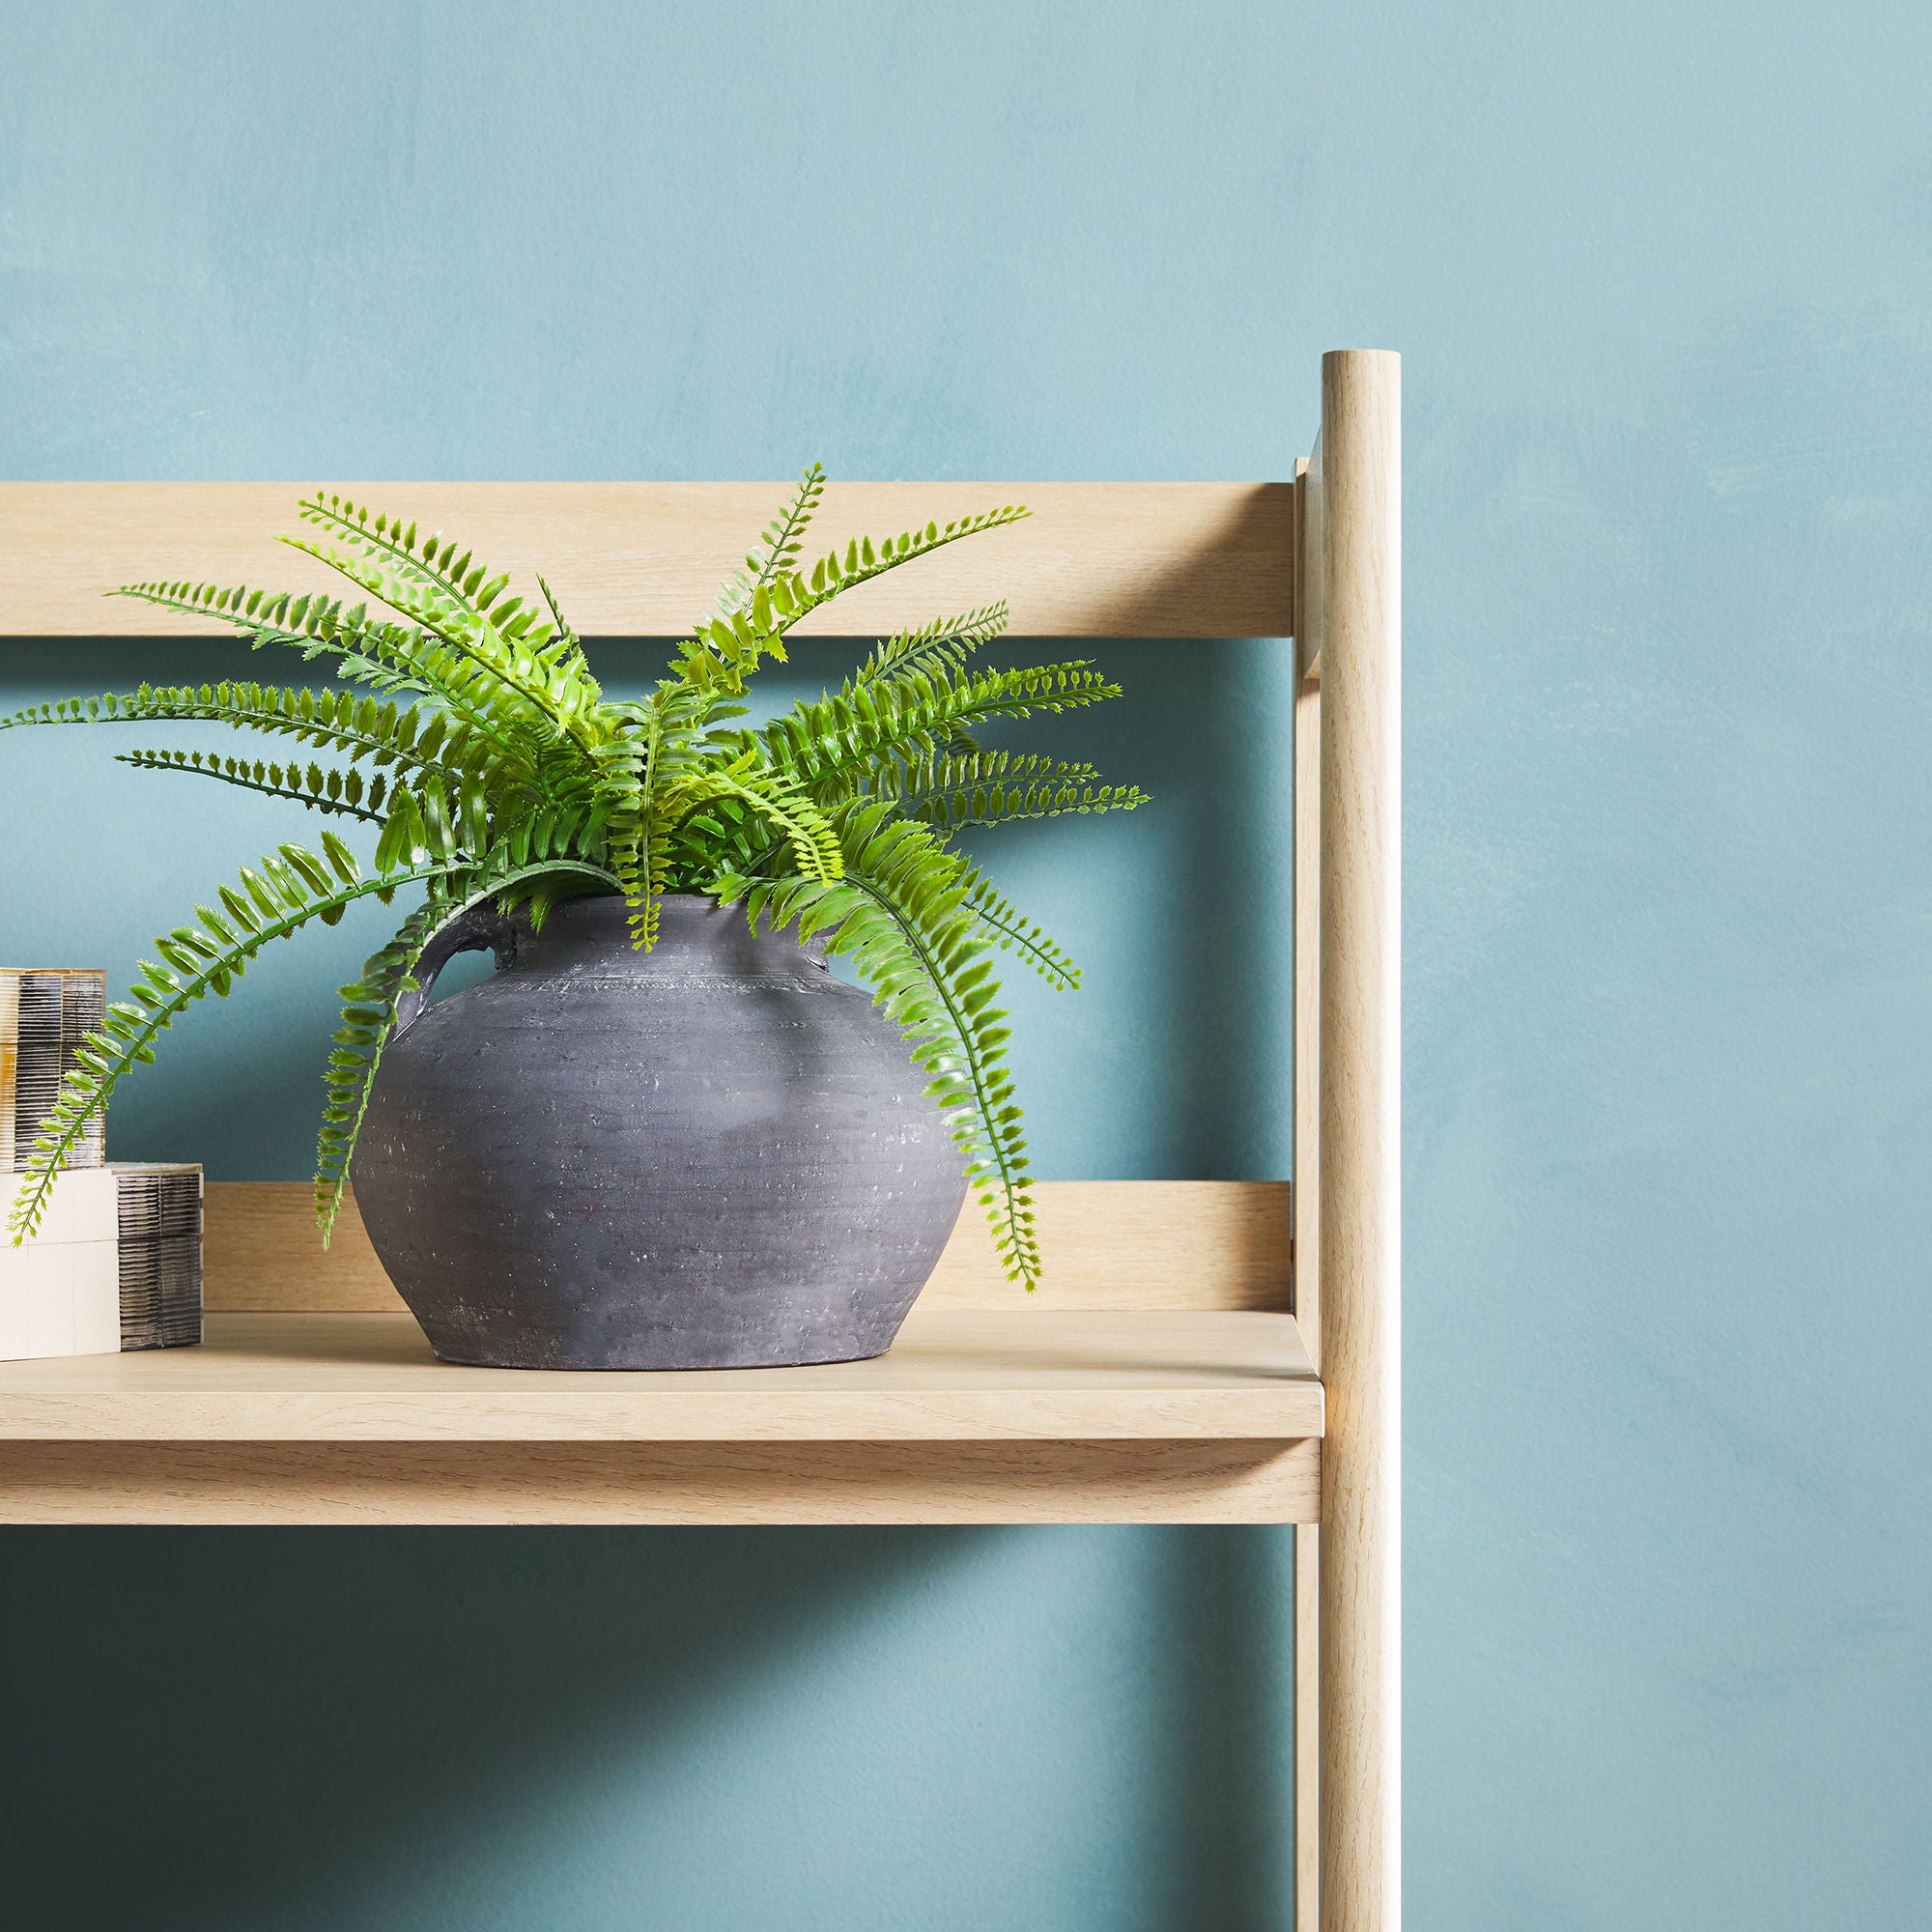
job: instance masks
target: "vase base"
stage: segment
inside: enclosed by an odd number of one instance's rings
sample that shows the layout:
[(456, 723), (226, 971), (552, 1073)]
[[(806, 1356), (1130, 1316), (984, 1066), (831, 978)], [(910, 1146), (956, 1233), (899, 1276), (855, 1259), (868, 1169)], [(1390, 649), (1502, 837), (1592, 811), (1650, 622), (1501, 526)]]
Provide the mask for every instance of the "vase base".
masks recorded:
[(879, 1358), (890, 1351), (891, 1342), (882, 1346), (867, 1345), (841, 1352), (780, 1351), (726, 1360), (700, 1356), (684, 1359), (587, 1359), (581, 1357), (543, 1359), (513, 1359), (487, 1351), (452, 1352), (431, 1344), (438, 1360), (449, 1366), (538, 1372), (603, 1373), (685, 1373), (835, 1365)]

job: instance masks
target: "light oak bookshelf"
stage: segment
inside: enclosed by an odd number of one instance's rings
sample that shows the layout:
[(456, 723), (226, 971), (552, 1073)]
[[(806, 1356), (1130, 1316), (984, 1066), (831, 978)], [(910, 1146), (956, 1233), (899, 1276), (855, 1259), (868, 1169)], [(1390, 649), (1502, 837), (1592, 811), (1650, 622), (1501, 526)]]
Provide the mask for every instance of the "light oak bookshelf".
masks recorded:
[[(410, 1523), (1274, 1522), (1296, 1528), (1296, 1913), (1298, 1932), (1396, 1932), (1400, 1922), (1400, 361), (1386, 351), (1340, 351), (1322, 358), (1320, 438), (1289, 481), (1254, 484), (834, 484), (819, 516), (827, 536), (904, 526), (1020, 500), (1037, 516), (841, 599), (838, 631), (882, 630), (1007, 596), (1020, 637), (1275, 638), (1295, 652), (1294, 756), (1295, 1174), (1288, 1183), (1063, 1183), (1042, 1188), (1042, 1234), (1055, 1259), (1054, 1288), (1030, 1302), (1005, 1285), (970, 1214), (892, 1353), (872, 1364), (705, 1374), (565, 1376), (456, 1368), (434, 1361), (353, 1222), (325, 1261), (304, 1225), (303, 1187), (212, 1185), (207, 1206), (208, 1339), (199, 1350), (0, 1365), (0, 1522)], [(325, 485), (457, 529), (501, 568), (540, 563), (587, 636), (676, 636), (784, 489), (757, 483)], [(196, 625), (95, 590), (164, 573), (278, 585), (300, 582), (300, 560), (269, 541), (300, 491), (277, 483), (0, 483), (0, 639), (196, 636)]]

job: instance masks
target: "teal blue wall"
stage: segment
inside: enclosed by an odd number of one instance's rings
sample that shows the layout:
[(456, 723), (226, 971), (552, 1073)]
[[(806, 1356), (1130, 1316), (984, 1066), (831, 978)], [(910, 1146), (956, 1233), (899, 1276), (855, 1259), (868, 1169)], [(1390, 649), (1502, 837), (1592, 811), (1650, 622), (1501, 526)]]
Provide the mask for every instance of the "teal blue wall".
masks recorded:
[[(1902, 5), (1184, 5), (699, 7), (182, 4), (65, 6), (11, 21), (0, 88), (0, 469), (14, 477), (765, 475), (817, 455), (848, 476), (1195, 477), (1278, 475), (1311, 434), (1318, 352), (1364, 341), (1405, 350), (1408, 391), (1409, 1920), (1424, 1932), (1772, 1932), (1923, 1923), (1932, 1710), (1924, 1520), (1932, 1230), (1932, 899), (1926, 857), (1932, 413), (1932, 14)], [(216, 1932), (738, 1932), (741, 1927), (1065, 1932), (1282, 1927), (1284, 1538), (1271, 1532), (7, 1533), (0, 1610), (9, 1893), (24, 1926)], [(1281, 801), (1279, 653), (1229, 642), (1182, 701), (1155, 693), (1159, 652), (1111, 646), (1133, 695), (1072, 732), (1161, 796), (1135, 820), (1042, 832), (998, 859), (1094, 971), (1077, 1007), (1023, 995), (1018, 1052), (1048, 1173), (1278, 1175), (1288, 1158), (1264, 1005), (1287, 948), (1279, 837), (1240, 825), (1241, 800)], [(109, 764), (106, 733), (0, 739), (0, 816), (12, 831), (1, 949), (128, 964), (138, 943), (284, 820)], [(195, 1020), (116, 1114), (121, 1151), (202, 1154), (231, 1176), (301, 1172), (322, 997), (359, 948), (351, 931), (252, 974), (230, 1016)], [(0, 702), (215, 665), (213, 647), (4, 646)], [(89, 787), (71, 816), (30, 808), (29, 783), (54, 770)], [(142, 856), (157, 825), (193, 855)]]

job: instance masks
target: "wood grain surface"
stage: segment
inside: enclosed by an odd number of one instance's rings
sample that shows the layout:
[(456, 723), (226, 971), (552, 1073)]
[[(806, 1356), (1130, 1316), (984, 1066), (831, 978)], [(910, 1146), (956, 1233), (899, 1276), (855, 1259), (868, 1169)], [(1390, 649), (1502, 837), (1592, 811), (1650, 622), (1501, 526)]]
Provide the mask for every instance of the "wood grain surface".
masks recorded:
[[(1038, 1185), (1039, 1231), (1048, 1264), (1045, 1285), (1031, 1298), (1002, 1274), (982, 1213), (970, 1202), (920, 1304), (923, 1308), (1287, 1309), (1290, 1187), (1278, 1182), (1045, 1182)], [(205, 1192), (205, 1298), (210, 1311), (399, 1311), (402, 1307), (351, 1205), (344, 1210), (329, 1250), (322, 1248), (306, 1183), (208, 1183)]]
[[(1295, 635), (1297, 665), (1293, 717), (1293, 1185), (1292, 1304), (1313, 1364), (1320, 1373), (1321, 1331), (1321, 1306), (1320, 1125), (1321, 1084), (1321, 694), (1318, 674), (1322, 611), (1321, 480), (1312, 458), (1295, 465)], [(1309, 1522), (1296, 1530), (1294, 1560), (1294, 1932), (1321, 1932), (1321, 1738), (1320, 1526)]]
[[(852, 591), (801, 626), (801, 634), (876, 635), (1007, 598), (1015, 637), (1287, 637), (1292, 609), (1292, 487), (1285, 483), (833, 483), (817, 515), (806, 560), (857, 535), (884, 536), (1017, 502), (1034, 511), (1027, 521), (955, 544)], [(321, 488), (446, 531), (523, 583), (540, 569), (585, 637), (683, 636), (788, 495), (788, 483), (386, 483), (326, 484)], [(311, 486), (296, 483), (0, 483), (0, 634), (22, 637), (224, 635), (227, 627), (102, 594), (123, 582), (184, 579), (298, 590), (341, 583), (326, 567), (274, 542), (277, 533), (305, 531), (295, 507)]]
[(1321, 678), (1320, 1051), (1320, 1358), (1332, 1401), (1321, 1537), (1321, 1932), (1399, 1932), (1401, 1918), (1401, 485), (1400, 358), (1388, 352), (1350, 351), (1323, 356), (1320, 480)]
[(1022, 1306), (1011, 1313), (915, 1309), (890, 1353), (870, 1361), (794, 1368), (666, 1372), (537, 1372), (455, 1366), (439, 1361), (409, 1316), (292, 1314), (211, 1316), (201, 1347), (0, 1363), (0, 1440), (692, 1441), (1300, 1437), (1322, 1433), (1322, 1398), (1290, 1315), (1127, 1310), (1110, 1315)]
[(0, 1443), (0, 1523), (320, 1525), (589, 1524), (1274, 1523), (1305, 1520), (1319, 1505), (1320, 1441), (619, 1444)]

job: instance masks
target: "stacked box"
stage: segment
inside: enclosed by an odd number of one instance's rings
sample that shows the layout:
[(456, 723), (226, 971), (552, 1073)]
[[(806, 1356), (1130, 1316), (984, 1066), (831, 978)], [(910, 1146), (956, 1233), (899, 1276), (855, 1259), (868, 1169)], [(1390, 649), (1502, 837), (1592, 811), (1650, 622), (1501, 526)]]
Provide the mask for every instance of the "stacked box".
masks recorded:
[[(59, 1174), (37, 1236), (17, 1248), (0, 1240), (0, 1360), (110, 1352), (191, 1345), (201, 1340), (201, 1169), (198, 1165), (116, 1163)], [(15, 1175), (0, 1172), (0, 1218), (4, 1218), (24, 1182)]]
[(109, 1169), (117, 1180), (118, 1271), (120, 1348), (124, 1350), (193, 1345), (202, 1339), (202, 1171), (200, 1166), (114, 1164)]
[[(43, 1119), (52, 1107), (85, 1035), (104, 1022), (106, 975), (99, 969), (0, 969), (0, 1174), (25, 1170)], [(98, 1112), (88, 1122), (67, 1164), (72, 1168), (98, 1168), (104, 1159), (101, 1117)]]
[[(0, 1360), (116, 1351), (120, 1349), (118, 1184), (112, 1171), (97, 1168), (64, 1172), (57, 1178), (37, 1235), (19, 1247), (0, 1234)], [(16, 1176), (0, 1171), (0, 1209), (8, 1213), (25, 1183)]]

